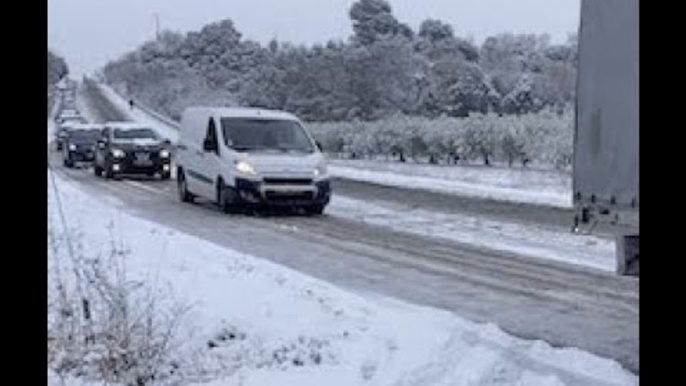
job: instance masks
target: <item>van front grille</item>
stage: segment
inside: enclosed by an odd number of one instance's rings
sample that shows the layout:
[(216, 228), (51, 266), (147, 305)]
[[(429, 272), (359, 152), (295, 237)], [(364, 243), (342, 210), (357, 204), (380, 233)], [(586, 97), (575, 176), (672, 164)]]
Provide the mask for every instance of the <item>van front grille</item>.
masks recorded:
[(264, 178), (264, 182), (267, 184), (276, 185), (309, 185), (313, 183), (313, 179), (303, 178)]

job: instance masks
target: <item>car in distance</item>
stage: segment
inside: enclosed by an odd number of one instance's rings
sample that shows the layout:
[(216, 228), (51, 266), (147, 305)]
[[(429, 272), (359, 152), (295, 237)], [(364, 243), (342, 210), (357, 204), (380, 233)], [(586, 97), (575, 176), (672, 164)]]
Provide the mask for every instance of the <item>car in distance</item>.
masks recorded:
[(65, 122), (60, 124), (57, 129), (55, 133), (55, 137), (56, 149), (61, 152), (63, 149), (64, 142), (68, 134), (67, 134), (70, 129), (82, 123), (78, 122)]
[(60, 114), (56, 120), (57, 123), (61, 125), (68, 122), (79, 123), (87, 123), (87, 121), (77, 110), (73, 109), (64, 109)]
[(77, 164), (88, 163), (92, 163), (94, 159), (96, 143), (101, 134), (102, 126), (97, 124), (80, 124), (76, 125), (72, 125), (69, 129), (65, 130), (65, 135), (63, 139), (62, 153), (64, 166), (72, 168)]

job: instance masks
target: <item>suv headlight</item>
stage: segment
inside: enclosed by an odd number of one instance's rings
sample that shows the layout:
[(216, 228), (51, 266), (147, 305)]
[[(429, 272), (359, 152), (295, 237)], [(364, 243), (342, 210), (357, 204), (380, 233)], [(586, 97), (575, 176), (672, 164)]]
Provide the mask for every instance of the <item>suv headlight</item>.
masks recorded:
[(167, 150), (161, 150), (160, 153), (160, 157), (163, 158), (169, 158), (170, 156), (170, 152)]
[(322, 164), (315, 167), (314, 171), (314, 175), (315, 177), (319, 177), (327, 174), (327, 168), (326, 164)]
[(69, 146), (69, 150), (74, 151), (77, 149), (76, 145), (74, 144), (70, 144)]
[(258, 173), (257, 172), (253, 166), (248, 163), (244, 161), (237, 161), (235, 165), (236, 170), (241, 173), (248, 175), (255, 175)]
[(111, 152), (113, 157), (118, 158), (122, 158), (125, 156), (125, 152), (123, 150), (119, 149), (113, 149)]

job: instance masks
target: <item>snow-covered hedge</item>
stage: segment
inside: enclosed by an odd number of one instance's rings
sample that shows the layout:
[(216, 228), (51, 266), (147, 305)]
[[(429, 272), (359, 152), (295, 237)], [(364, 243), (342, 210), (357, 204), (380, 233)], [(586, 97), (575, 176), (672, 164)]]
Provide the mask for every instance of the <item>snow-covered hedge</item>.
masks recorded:
[(387, 119), (370, 122), (353, 121), (349, 122), (309, 123), (308, 127), (327, 152), (355, 158), (367, 158), (382, 157), (404, 161), (410, 159), (416, 162), (422, 160), (433, 163), (478, 162), (489, 165), (493, 163), (505, 163), (511, 166), (531, 163), (564, 169), (571, 166), (573, 138), (573, 116), (571, 111), (558, 112), (545, 111), (516, 116), (512, 115), (500, 116), (493, 114), (473, 114), (465, 118), (442, 117), (435, 119), (397, 115)]

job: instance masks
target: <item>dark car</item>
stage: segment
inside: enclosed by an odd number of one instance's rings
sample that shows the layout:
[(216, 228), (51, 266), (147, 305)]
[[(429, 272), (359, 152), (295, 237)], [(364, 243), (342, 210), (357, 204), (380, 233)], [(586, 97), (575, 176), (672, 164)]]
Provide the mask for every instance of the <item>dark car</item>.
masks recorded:
[(108, 178), (135, 174), (153, 176), (157, 174), (163, 179), (169, 179), (171, 171), (171, 152), (169, 146), (169, 141), (162, 140), (153, 129), (140, 124), (130, 123), (112, 123), (106, 124), (97, 143), (94, 164), (94, 173), (98, 176), (104, 175)]
[(81, 163), (90, 163), (94, 161), (96, 144), (101, 134), (101, 130), (92, 125), (92, 127), (74, 128), (65, 131), (65, 135), (62, 140), (63, 146), (62, 145), (63, 162), (66, 167), (72, 167), (76, 164)]
[(67, 136), (67, 132), (77, 124), (72, 122), (73, 123), (67, 123), (60, 125), (55, 133), (55, 138), (56, 148), (58, 151), (62, 151), (64, 146), (64, 141)]

